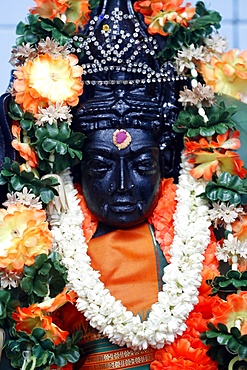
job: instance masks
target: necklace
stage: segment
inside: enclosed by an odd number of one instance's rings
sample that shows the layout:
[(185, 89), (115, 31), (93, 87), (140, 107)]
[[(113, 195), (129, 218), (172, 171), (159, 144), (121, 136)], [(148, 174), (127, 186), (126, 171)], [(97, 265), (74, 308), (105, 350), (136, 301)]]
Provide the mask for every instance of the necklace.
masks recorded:
[(191, 168), (187, 161), (185, 156), (182, 156), (182, 168), (176, 194), (178, 203), (174, 216), (174, 238), (170, 248), (171, 261), (169, 265), (165, 267), (163, 278), (163, 288), (158, 295), (158, 301), (152, 305), (151, 311), (147, 320), (142, 323), (139, 316), (135, 316), (122, 305), (121, 301), (115, 299), (100, 280), (100, 273), (92, 268), (90, 264), (90, 258), (87, 254), (87, 247), (81, 226), (84, 219), (76, 197), (77, 192), (74, 188), (72, 179), (68, 171), (63, 173), (63, 179), (68, 199), (69, 209), (60, 215), (60, 225), (52, 228), (55, 246), (64, 258), (62, 260), (68, 271), (68, 287), (77, 293), (77, 309), (84, 314), (90, 325), (106, 336), (111, 342), (121, 346), (125, 345), (134, 349), (145, 349), (149, 346), (156, 348), (161, 348), (167, 343), (172, 343), (177, 335), (181, 335), (186, 328), (185, 322), (189, 314), (198, 300), (198, 289), (201, 283), (201, 275), (203, 259), (203, 255), (210, 240), (208, 208), (205, 202), (198, 195), (204, 191), (206, 183), (193, 179), (189, 173)]

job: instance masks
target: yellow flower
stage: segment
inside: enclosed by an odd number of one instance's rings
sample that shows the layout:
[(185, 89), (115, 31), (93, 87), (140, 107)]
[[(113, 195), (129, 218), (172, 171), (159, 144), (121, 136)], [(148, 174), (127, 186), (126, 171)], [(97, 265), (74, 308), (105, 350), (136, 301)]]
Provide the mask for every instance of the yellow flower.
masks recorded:
[(18, 203), (16, 204), (10, 204), (7, 210), (3, 209), (0, 209), (0, 268), (6, 268), (7, 272), (14, 271), (21, 272), (25, 264), (29, 266), (34, 263), (34, 258), (38, 255), (43, 253), (47, 255), (52, 245), (52, 235), (48, 227), (45, 211), (27, 207)]
[(77, 105), (79, 100), (78, 96), (82, 94), (83, 90), (83, 85), (81, 77), (83, 71), (81, 66), (77, 65), (78, 59), (75, 55), (70, 54), (67, 58), (63, 58), (61, 55), (53, 59), (51, 55), (45, 54), (37, 56), (34, 60), (28, 60), (26, 64), (18, 68), (14, 73), (17, 79), (14, 82), (14, 88), (16, 92), (16, 103), (20, 104), (24, 111), (28, 111), (34, 114), (38, 113), (38, 107), (46, 108), (50, 104), (60, 103), (72, 106)]
[(220, 57), (213, 56), (210, 62), (211, 63), (201, 64), (201, 71), (206, 84), (210, 86), (216, 93), (220, 93), (229, 95), (241, 100), (245, 101), (247, 97), (246, 95), (247, 87), (247, 51), (243, 51), (241, 52), (237, 49), (232, 49), (227, 52), (223, 53)]

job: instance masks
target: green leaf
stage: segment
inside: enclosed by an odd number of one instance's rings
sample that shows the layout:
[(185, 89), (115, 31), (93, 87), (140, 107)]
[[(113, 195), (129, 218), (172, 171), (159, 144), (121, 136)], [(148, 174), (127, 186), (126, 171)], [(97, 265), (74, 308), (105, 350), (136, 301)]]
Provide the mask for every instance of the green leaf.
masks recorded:
[(67, 363), (66, 357), (62, 355), (57, 355), (55, 359), (55, 364), (60, 367), (62, 367), (66, 365)]
[(37, 43), (39, 40), (37, 36), (31, 32), (29, 31), (31, 30), (26, 30), (24, 33), (24, 38), (26, 43), (30, 43), (31, 45)]
[(41, 279), (36, 278), (34, 281), (33, 288), (34, 293), (38, 296), (40, 297), (44, 297), (47, 296), (48, 292), (49, 292), (48, 287), (48, 285), (44, 283)]
[(57, 138), (57, 137), (59, 134), (59, 129), (57, 125), (58, 124), (51, 124), (53, 125), (47, 124), (46, 127), (47, 132), (50, 138)]
[(47, 152), (49, 153), (55, 150), (57, 143), (57, 141), (53, 139), (49, 138), (45, 138), (45, 139), (42, 144), (42, 148)]
[(72, 363), (76, 363), (80, 358), (80, 353), (77, 346), (73, 346), (69, 351), (70, 352), (66, 352), (65, 354), (67, 361), (71, 362)]
[(239, 353), (240, 358), (245, 359), (247, 358), (247, 345), (241, 345), (238, 350), (238, 355)]
[(217, 336), (217, 340), (220, 345), (227, 345), (229, 341), (232, 337), (230, 334), (220, 334)]
[(56, 148), (55, 148), (57, 153), (61, 155), (65, 155), (67, 152), (67, 145), (61, 142), (57, 141)]
[(32, 332), (32, 334), (39, 342), (43, 337), (44, 335), (45, 337), (46, 331), (44, 329), (40, 328), (34, 328)]
[(206, 332), (206, 337), (209, 338), (217, 338), (219, 334), (218, 332), (213, 331), (210, 331)]
[(234, 327), (233, 326), (230, 330), (231, 334), (235, 336), (237, 339), (241, 338), (241, 333), (238, 328)]
[(54, 24), (55, 25), (57, 29), (62, 30), (64, 27), (65, 23), (59, 18), (55, 17), (53, 20)]
[(21, 281), (20, 286), (23, 291), (28, 294), (31, 294), (33, 289), (33, 279), (31, 277), (25, 276), (27, 277), (23, 277), (23, 279)]
[[(62, 122), (60, 126), (59, 127), (59, 131), (57, 137), (58, 140), (63, 141), (64, 141), (70, 138), (71, 133), (71, 129), (70, 131), (68, 124), (66, 122)], [(76, 141), (75, 139), (75, 135), (74, 137), (74, 141)]]
[[(34, 277), (36, 273), (36, 270), (34, 265), (29, 266), (25, 265), (24, 269), (24, 273), (25, 275), (30, 277)], [(37, 260), (37, 257), (36, 258)]]
[(234, 352), (238, 352), (238, 351), (240, 347), (241, 346), (239, 342), (236, 338), (232, 336), (229, 340), (227, 344), (227, 345), (230, 350), (230, 351)]
[(215, 128), (213, 127), (203, 127), (201, 128), (200, 128), (199, 132), (201, 136), (210, 136), (214, 135), (215, 131)]
[(16, 191), (21, 191), (25, 185), (25, 181), (18, 176), (17, 175), (13, 175), (10, 181), (10, 182), (12, 186), (15, 190)]
[(226, 325), (221, 323), (218, 323), (217, 325), (219, 329), (222, 333), (228, 333), (228, 329)]
[(30, 120), (21, 119), (20, 123), (23, 130), (27, 131), (31, 130), (31, 129), (33, 126), (33, 122)]
[(234, 270), (229, 270), (227, 273), (227, 277), (231, 279), (233, 278), (235, 279), (239, 279), (241, 275), (242, 274), (238, 271)]
[(36, 269), (40, 269), (47, 260), (47, 258), (48, 258), (46, 254), (39, 254), (39, 255), (35, 257), (35, 262), (34, 267), (35, 265)]
[(46, 190), (42, 190), (41, 194), (40, 192), (40, 197), (43, 203), (48, 204), (54, 197), (54, 192), (50, 189), (44, 189)]
[(25, 31), (26, 27), (25, 23), (21, 21), (21, 22), (18, 23), (16, 27), (16, 34), (19, 35), (23, 35)]

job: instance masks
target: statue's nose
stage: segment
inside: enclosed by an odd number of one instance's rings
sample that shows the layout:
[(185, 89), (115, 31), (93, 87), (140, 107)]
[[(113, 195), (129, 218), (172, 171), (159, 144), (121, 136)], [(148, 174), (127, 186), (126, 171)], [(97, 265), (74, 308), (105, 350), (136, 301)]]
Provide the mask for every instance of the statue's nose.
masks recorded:
[(130, 173), (126, 159), (122, 157), (120, 157), (119, 162), (119, 172), (118, 187), (118, 191), (121, 192), (125, 192), (133, 189), (133, 185), (131, 179), (131, 173)]

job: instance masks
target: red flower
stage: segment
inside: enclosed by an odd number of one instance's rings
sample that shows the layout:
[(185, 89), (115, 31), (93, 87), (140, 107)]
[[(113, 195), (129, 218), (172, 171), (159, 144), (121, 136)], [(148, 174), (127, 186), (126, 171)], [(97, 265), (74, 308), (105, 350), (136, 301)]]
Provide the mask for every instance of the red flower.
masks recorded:
[(155, 361), (152, 362), (150, 368), (152, 370), (182, 370), (186, 369), (191, 370), (214, 370), (218, 369), (218, 364), (212, 361), (207, 355), (208, 347), (203, 344), (199, 338), (194, 338), (189, 335), (184, 335), (183, 338), (180, 338), (170, 345), (166, 345), (163, 349), (157, 350), (155, 354)]

